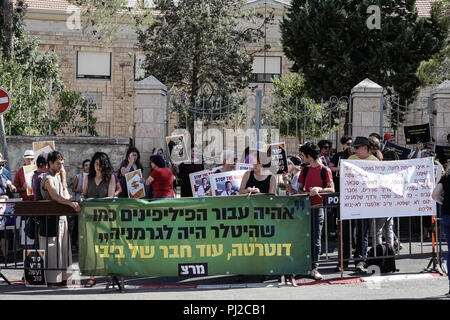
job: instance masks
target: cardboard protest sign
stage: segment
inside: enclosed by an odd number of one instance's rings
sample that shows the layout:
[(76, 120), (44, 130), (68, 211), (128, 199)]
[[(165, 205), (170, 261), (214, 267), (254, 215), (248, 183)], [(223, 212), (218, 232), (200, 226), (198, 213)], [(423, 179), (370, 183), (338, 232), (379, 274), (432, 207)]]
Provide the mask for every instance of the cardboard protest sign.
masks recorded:
[(398, 155), (400, 160), (407, 160), (409, 155), (412, 151), (411, 149), (405, 148), (397, 145), (388, 141), (386, 141), (384, 145), (384, 149), (389, 148), (389, 149), (393, 149), (397, 154)]
[(450, 162), (450, 146), (436, 146), (436, 154), (437, 158), (441, 164), (446, 164), (444, 163)]
[(221, 196), (238, 195), (242, 179), (246, 171), (247, 170), (238, 170), (234, 171), (231, 171), (213, 174), (210, 178), (212, 189), (212, 196)]
[(202, 197), (211, 196), (211, 189), (210, 176), (218, 172), (221, 167), (217, 167), (210, 169), (196, 172), (189, 174), (191, 186), (193, 197)]
[(184, 137), (183, 135), (179, 135), (177, 136), (170, 136), (166, 137), (166, 143), (168, 147), (170, 159), (175, 164), (179, 164), (183, 162), (191, 160), (190, 159), (190, 155), (188, 155)]
[(427, 216), (436, 214), (436, 206), (431, 196), (434, 185), (434, 166), (433, 161), (430, 157), (417, 159), (393, 161), (341, 160), (340, 165), (340, 211), (342, 219), (355, 219), (412, 216)]
[(56, 150), (55, 143), (54, 141), (37, 141), (39, 142), (34, 142), (32, 143), (34, 154), (35, 152), (35, 158), (36, 160), (39, 155), (42, 155), (46, 157), (47, 154)]
[(235, 167), (236, 167), (236, 170), (244, 170), (248, 171), (253, 170), (253, 164), (247, 163), (237, 163)]
[(45, 265), (45, 250), (23, 250), (24, 260), (24, 273), (25, 285), (28, 287), (47, 287), (47, 284), (44, 270), (43, 269)]
[(23, 167), (25, 179), (27, 190), (26, 189), (28, 197), (29, 196), (33, 195), (32, 184), (32, 178), (35, 170), (37, 170), (37, 166), (35, 165), (29, 165)]
[(143, 183), (141, 182), (142, 178), (143, 178), (141, 169), (127, 173), (126, 175), (125, 175), (128, 193), (128, 198), (141, 198), (145, 196), (145, 187)]
[(282, 174), (288, 172), (287, 157), (286, 152), (286, 147), (284, 141), (279, 143), (268, 144), (264, 145), (264, 149), (267, 153), (270, 158), (271, 168), (270, 166), (270, 171), (275, 174)]
[(411, 126), (405, 126), (404, 129), (406, 144), (416, 144), (419, 142), (423, 142), (423, 143), (431, 141), (431, 131), (430, 124), (428, 123), (426, 124), (417, 125)]

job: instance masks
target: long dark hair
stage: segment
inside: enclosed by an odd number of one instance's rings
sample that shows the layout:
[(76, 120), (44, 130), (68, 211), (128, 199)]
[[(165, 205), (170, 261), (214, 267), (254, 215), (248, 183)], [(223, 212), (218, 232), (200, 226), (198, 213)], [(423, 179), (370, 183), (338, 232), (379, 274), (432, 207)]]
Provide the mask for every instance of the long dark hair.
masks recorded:
[(137, 154), (137, 158), (135, 162), (138, 169), (142, 169), (143, 167), (140, 161), (140, 153), (138, 149), (136, 147), (132, 146), (127, 150), (127, 151), (126, 155), (125, 160), (126, 165), (128, 165), (128, 160), (129, 156), (132, 152), (136, 152)]
[(112, 176), (113, 170), (110, 160), (107, 154), (103, 152), (96, 152), (92, 158), (90, 164), (90, 169), (88, 177), (95, 178), (96, 174), (95, 167), (95, 162), (98, 158), (100, 162), (100, 166), (102, 170), (102, 179), (107, 182), (109, 182)]

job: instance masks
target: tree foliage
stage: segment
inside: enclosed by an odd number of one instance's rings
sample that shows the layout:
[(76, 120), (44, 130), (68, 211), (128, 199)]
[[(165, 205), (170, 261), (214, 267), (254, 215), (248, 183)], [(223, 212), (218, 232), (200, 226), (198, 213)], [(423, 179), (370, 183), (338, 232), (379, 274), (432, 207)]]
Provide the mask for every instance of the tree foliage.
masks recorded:
[[(450, 32), (448, 32), (443, 48), (438, 52), (429, 60), (422, 62), (417, 72), (417, 76), (420, 80), (423, 87), (431, 85), (433, 86), (438, 85), (444, 81), (450, 79)], [(432, 6), (431, 14), (440, 24), (443, 30), (450, 30), (450, 0), (441, 0), (433, 3)]]
[(139, 40), (146, 56), (146, 62), (145, 67), (147, 75), (153, 75), (172, 90), (185, 91), (189, 101), (194, 101), (196, 97), (201, 95), (216, 96), (226, 93), (232, 93), (247, 86), (251, 77), (253, 57), (247, 50), (249, 45), (258, 42), (263, 36), (262, 25), (257, 25), (262, 16), (242, 8), (247, 1), (239, 0), (157, 0), (155, 4), (155, 10), (159, 12), (151, 26), (139, 32)]
[(287, 77), (272, 80), (274, 87), (272, 94), (274, 98), (272, 113), (269, 115), (271, 124), (280, 129), (280, 134), (287, 136), (296, 136), (300, 140), (307, 140), (327, 138), (330, 131), (338, 125), (338, 115), (345, 116), (346, 105), (326, 103), (322, 101), (315, 101), (307, 96), (304, 84), (304, 79), (297, 73), (292, 73)]
[[(0, 54), (0, 85), (10, 93), (12, 102), (9, 110), (4, 115), (6, 133), (12, 135), (54, 135), (59, 133), (78, 132), (87, 132), (92, 135), (96, 135), (95, 128), (96, 119), (93, 114), (93, 110), (89, 103), (81, 93), (67, 90), (59, 75), (58, 58), (54, 52), (44, 52), (37, 49), (39, 43), (37, 39), (28, 35), (25, 30), (23, 21), (26, 11), (26, 7), (23, 1), (19, 1), (14, 11), (14, 48), (11, 59), (7, 60), (4, 56)], [(0, 32), (0, 45), (4, 45), (5, 38), (3, 32)], [(86, 122), (89, 117), (91, 128), (86, 128)], [(53, 94), (50, 100), (50, 90)], [(0, 17), (3, 17), (2, 11)]]
[(152, 19), (152, 10), (145, 4), (149, 1), (106, 0), (108, 1), (98, 0), (68, 0), (68, 2), (78, 7), (81, 13), (81, 26), (83, 33), (92, 41), (103, 44), (109, 44), (114, 40), (121, 29), (126, 26), (133, 26), (138, 28), (142, 28), (151, 23)]
[[(352, 87), (367, 77), (387, 89), (387, 94), (394, 94), (403, 99), (413, 99), (420, 84), (416, 74), (417, 69), (421, 61), (428, 59), (442, 47), (446, 33), (434, 18), (419, 18), (415, 6), (415, 0), (300, 0), (293, 0), (291, 7), (281, 23), (282, 43), (286, 56), (294, 62), (293, 71), (298, 71), (305, 76), (305, 89), (312, 98), (328, 97), (334, 95), (343, 96), (348, 95)], [(372, 5), (377, 5), (380, 10), (380, 28), (368, 28), (368, 20), (372, 22), (371, 11), (366, 10)]]

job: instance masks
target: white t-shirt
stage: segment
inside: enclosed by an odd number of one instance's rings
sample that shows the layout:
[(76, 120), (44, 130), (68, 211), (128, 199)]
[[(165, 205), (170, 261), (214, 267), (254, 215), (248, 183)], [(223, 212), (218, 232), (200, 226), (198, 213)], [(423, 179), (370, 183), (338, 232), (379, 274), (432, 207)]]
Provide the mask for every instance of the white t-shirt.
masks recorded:
[(296, 172), (298, 173), (294, 175), (291, 181), (291, 187), (298, 192), (299, 190), (299, 184), (298, 180), (301, 172), (300, 170), (299, 172)]

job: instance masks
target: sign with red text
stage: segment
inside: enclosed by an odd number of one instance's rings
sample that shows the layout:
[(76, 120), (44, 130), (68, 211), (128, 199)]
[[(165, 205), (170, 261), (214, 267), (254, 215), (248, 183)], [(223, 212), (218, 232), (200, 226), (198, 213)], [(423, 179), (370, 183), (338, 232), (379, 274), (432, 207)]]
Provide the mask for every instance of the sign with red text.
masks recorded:
[(427, 158), (417, 159), (393, 161), (342, 160), (340, 168), (340, 212), (342, 220), (354, 219), (371, 218), (436, 215), (436, 205), (430, 196), (435, 184), (433, 158)]

